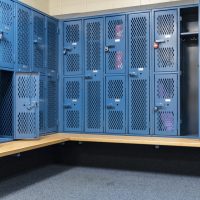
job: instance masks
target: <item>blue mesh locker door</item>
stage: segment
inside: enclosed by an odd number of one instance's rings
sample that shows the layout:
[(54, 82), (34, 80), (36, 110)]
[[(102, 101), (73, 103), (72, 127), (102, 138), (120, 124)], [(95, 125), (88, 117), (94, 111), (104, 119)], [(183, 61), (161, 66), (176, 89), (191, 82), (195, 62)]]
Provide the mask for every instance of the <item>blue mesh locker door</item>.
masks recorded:
[(129, 66), (129, 123), (129, 134), (149, 134), (149, 78), (150, 56), (150, 18), (149, 13), (139, 13), (137, 14), (133, 14), (129, 15), (129, 37), (128, 44)]
[(155, 41), (154, 45), (155, 51), (155, 71), (177, 71), (178, 61), (178, 51), (177, 47), (178, 43), (178, 19), (177, 10), (169, 10), (165, 11), (159, 11), (155, 12), (155, 33), (154, 31), (155, 36), (154, 37)]
[(4, 0), (0, 0), (0, 68), (13, 68), (14, 62), (14, 19), (14, 4), (12, 1)]
[(15, 78), (15, 98), (16, 102), (15, 109), (15, 138), (18, 139), (22, 139), (37, 138), (39, 135), (39, 74), (29, 73), (16, 73)]
[(177, 109), (178, 94), (177, 75), (175, 74), (165, 74), (163, 75), (155, 75), (155, 109), (154, 107), (155, 115), (155, 134), (158, 135), (177, 135), (178, 130), (177, 132), (178, 126), (177, 124), (178, 120), (178, 107)]
[(63, 90), (64, 98), (64, 131), (69, 132), (74, 132), (72, 131), (79, 132), (83, 131), (83, 111), (82, 113), (83, 107), (83, 85), (82, 78), (65, 78), (64, 81), (64, 92)]
[(55, 73), (50, 73), (49, 71), (48, 75), (47, 84), (47, 130), (49, 133), (52, 132), (56, 132), (57, 130), (58, 123), (57, 112), (57, 78)]
[(121, 134), (125, 134), (126, 132), (126, 126), (125, 119), (126, 121), (125, 102), (125, 89), (126, 91), (125, 77), (123, 76), (115, 76), (111, 77), (106, 77), (106, 133)]
[(125, 16), (123, 15), (121, 16), (107, 17), (106, 20), (106, 45), (105, 49), (106, 57), (106, 73), (124, 73), (125, 71), (126, 56), (125, 55), (125, 43), (126, 33)]
[(45, 31), (45, 17), (42, 15), (38, 13), (33, 11), (33, 71), (40, 72), (45, 72), (45, 51), (46, 45), (45, 47), (46, 42)]
[(46, 17), (47, 21), (47, 67), (50, 71), (51, 70), (57, 71), (58, 65), (58, 23), (57, 21)]
[(32, 34), (31, 21), (31, 10), (19, 4), (16, 4), (16, 46), (17, 51), (16, 54), (16, 69), (17, 71), (21, 71), (30, 72), (31, 68), (31, 53), (32, 47), (31, 38)]
[(64, 52), (63, 50), (64, 58), (63, 62), (64, 64), (64, 68), (63, 66), (65, 76), (69, 75), (73, 75), (82, 74), (83, 70), (82, 61), (82, 25), (81, 21), (72, 21), (68, 22), (65, 22), (64, 25)]
[(47, 108), (46, 104), (47, 97), (46, 93), (47, 89), (47, 77), (44, 75), (40, 75), (40, 85), (39, 90), (40, 88), (39, 93), (39, 125), (40, 135), (42, 135), (46, 134), (47, 130), (46, 128), (47, 126), (47, 113), (46, 115)]
[(103, 132), (103, 114), (104, 116), (103, 107), (103, 86), (104, 88), (103, 79), (103, 73), (104, 61), (103, 57), (104, 52), (103, 41), (103, 18), (97, 18), (93, 19), (89, 19), (84, 21), (85, 43), (85, 132)]

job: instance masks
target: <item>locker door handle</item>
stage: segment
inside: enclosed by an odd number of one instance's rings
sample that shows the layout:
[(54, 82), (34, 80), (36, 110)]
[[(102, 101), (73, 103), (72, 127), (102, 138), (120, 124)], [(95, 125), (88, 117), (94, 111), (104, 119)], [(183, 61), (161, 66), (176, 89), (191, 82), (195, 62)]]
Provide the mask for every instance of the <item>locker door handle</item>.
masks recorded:
[(160, 106), (155, 106), (154, 109), (155, 112), (157, 112), (165, 107), (162, 105), (158, 105)]
[(135, 72), (132, 72), (128, 74), (130, 75), (128, 76), (133, 77), (137, 77), (139, 75)]
[(92, 79), (92, 76), (88, 75), (86, 75), (85, 78), (87, 80)]
[(0, 31), (0, 41), (4, 40), (3, 39), (3, 31)]
[(112, 48), (115, 48), (115, 45), (110, 45), (105, 47), (105, 52), (110, 52), (108, 51)]
[(66, 48), (63, 50), (63, 54), (66, 55), (68, 51), (69, 52), (72, 51), (72, 48)]
[(161, 40), (157, 40), (154, 42), (161, 44), (159, 43), (163, 43), (167, 42), (163, 39), (159, 39)]
[(115, 106), (114, 106), (110, 104), (111, 105), (107, 105), (107, 109), (115, 109)]
[(73, 107), (70, 105), (65, 105), (64, 108), (67, 109), (71, 109)]
[(27, 109), (28, 110), (30, 111), (31, 110), (38, 107), (39, 103), (38, 105), (38, 102), (33, 102), (29, 104), (24, 104), (24, 105)]

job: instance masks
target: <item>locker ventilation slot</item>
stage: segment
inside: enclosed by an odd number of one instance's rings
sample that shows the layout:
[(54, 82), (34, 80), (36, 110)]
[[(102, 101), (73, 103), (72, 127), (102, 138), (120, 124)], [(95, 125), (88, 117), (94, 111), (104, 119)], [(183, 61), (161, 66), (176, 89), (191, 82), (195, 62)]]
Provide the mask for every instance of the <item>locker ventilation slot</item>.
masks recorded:
[(123, 52), (119, 51), (110, 51), (108, 55), (108, 60), (109, 70), (119, 70), (123, 69), (123, 62), (124, 64), (123, 58), (124, 60), (123, 56)]
[(101, 66), (101, 60), (99, 59), (103, 59), (101, 57), (101, 42), (100, 44), (101, 38), (101, 24), (98, 22), (94, 22), (92, 23), (87, 23), (87, 25), (86, 29), (87, 33), (86, 54), (87, 66), (87, 70), (100, 70)]
[(175, 29), (175, 18), (173, 14), (165, 14), (167, 15), (162, 15), (158, 16), (157, 21), (157, 33), (160, 35), (170, 35), (174, 33)]
[(160, 48), (157, 50), (158, 56), (158, 67), (161, 68), (173, 68), (175, 63), (175, 52), (173, 47), (168, 47), (164, 48)]
[(79, 115), (79, 111), (65, 111), (65, 119), (66, 127), (69, 128), (79, 128), (80, 126), (79, 121), (80, 123)]
[(28, 66), (30, 66), (30, 33), (30, 14), (29, 12), (22, 9), (18, 9), (17, 16), (18, 14), (18, 21), (17, 25), (18, 37), (17, 41), (18, 53), (18, 64)]
[(120, 20), (110, 20), (108, 23), (108, 38), (111, 39), (122, 39), (123, 35), (123, 21), (122, 19)]
[(66, 90), (66, 98), (69, 99), (79, 99), (80, 97), (80, 86), (79, 82), (75, 81), (70, 81), (65, 83), (67, 84), (65, 85), (66, 89), (65, 92)]
[(130, 48), (131, 54), (131, 68), (143, 68), (147, 67), (148, 59), (148, 50), (147, 29), (147, 18), (145, 17), (134, 17), (136, 18), (132, 18), (131, 23), (131, 50)]
[(122, 130), (123, 128), (123, 112), (121, 111), (109, 111), (108, 116), (108, 125), (109, 123), (108, 128), (111, 130)]
[(80, 70), (80, 56), (77, 54), (67, 54), (66, 57), (66, 66), (65, 64), (66, 68), (66, 71), (69, 72), (75, 72)]
[(98, 81), (92, 81), (87, 83), (87, 89), (88, 93), (87, 100), (87, 128), (94, 129), (100, 129), (101, 127), (101, 107), (102, 102), (101, 101), (101, 83)]
[(123, 81), (121, 80), (110, 80), (108, 83), (108, 97), (110, 98), (117, 99), (121, 99), (123, 96), (123, 89), (124, 91)]
[(66, 42), (69, 43), (78, 42), (80, 40), (79, 25), (77, 24), (73, 25), (67, 25), (66, 27), (65, 34)]
[(160, 111), (157, 116), (158, 118), (157, 123), (158, 121), (158, 130), (161, 131), (173, 131), (174, 129), (174, 113), (171, 111)]
[(146, 130), (147, 128), (147, 114), (148, 116), (147, 109), (147, 81), (145, 80), (132, 80), (131, 83), (131, 122), (130, 120), (132, 130)]
[(172, 79), (159, 79), (157, 83), (157, 97), (161, 99), (172, 99), (174, 96), (174, 80)]

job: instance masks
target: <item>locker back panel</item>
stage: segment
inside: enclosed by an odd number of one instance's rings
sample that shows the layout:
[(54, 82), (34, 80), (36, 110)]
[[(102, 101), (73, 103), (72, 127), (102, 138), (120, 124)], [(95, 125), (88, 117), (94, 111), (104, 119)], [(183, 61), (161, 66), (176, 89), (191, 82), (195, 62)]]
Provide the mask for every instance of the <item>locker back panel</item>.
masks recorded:
[(129, 112), (129, 134), (149, 134), (149, 77), (150, 55), (150, 19), (149, 13), (138, 13), (129, 15), (129, 49), (128, 47), (129, 55)]
[(18, 4), (16, 4), (16, 18), (17, 16), (16, 25), (17, 30), (16, 28), (17, 51), (17, 57), (16, 55), (17, 60), (16, 65), (16, 69), (19, 71), (24, 71), (29, 72), (31, 69), (31, 52), (32, 48), (31, 39), (32, 30), (31, 25), (31, 10), (25, 7)]
[(14, 60), (14, 55), (13, 57), (14, 51), (14, 8), (14, 3), (11, 1), (4, 0), (0, 0), (0, 68), (13, 68)]
[(177, 135), (177, 131), (178, 127), (177, 123), (178, 117), (177, 100), (178, 102), (178, 93), (177, 88), (178, 90), (177, 79), (177, 75), (175, 74), (165, 74), (163, 75), (155, 75), (155, 134), (162, 135)]
[(107, 17), (106, 20), (106, 45), (105, 49), (106, 55), (106, 73), (124, 73), (125, 71), (125, 65), (126, 61), (125, 50), (126, 45), (125, 44), (126, 33), (125, 16), (123, 15), (121, 16)]
[(63, 60), (64, 65), (63, 70), (64, 68), (64, 75), (73, 75), (82, 74), (83, 70), (82, 55), (82, 25), (81, 21), (72, 21), (70, 22), (65, 22), (64, 25), (64, 62)]
[(83, 98), (83, 85), (82, 78), (65, 78), (64, 81), (64, 106), (64, 131), (68, 132), (72, 131), (83, 131), (83, 111), (82, 113), (83, 106), (83, 102), (82, 104)]
[(125, 133), (126, 129), (125, 128), (126, 124), (125, 121), (126, 117), (125, 106), (125, 94), (126, 96), (125, 89), (126, 91), (125, 77), (121, 76), (116, 77), (112, 76), (114, 77), (106, 77), (106, 133), (126, 134)]
[(15, 138), (18, 139), (22, 139), (35, 138), (39, 136), (39, 74), (23, 73), (16, 73), (15, 78), (16, 89), (15, 93), (16, 103), (15, 129)]
[(45, 58), (46, 60), (45, 53), (45, 44), (46, 40), (45, 35), (45, 17), (39, 13), (33, 12), (33, 70), (38, 72), (44, 72), (45, 70)]
[(58, 65), (58, 22), (55, 20), (48, 18), (47, 19), (47, 68), (51, 70), (55, 70), (56, 72)]
[(178, 19), (177, 10), (168, 10), (166, 11), (159, 11), (155, 12), (155, 48), (155, 71), (177, 71), (178, 60), (177, 56), (178, 56), (177, 50), (178, 34)]
[(85, 81), (85, 131), (88, 132), (100, 133), (103, 132), (103, 82), (102, 78), (94, 77), (93, 78), (91, 81), (90, 79)]

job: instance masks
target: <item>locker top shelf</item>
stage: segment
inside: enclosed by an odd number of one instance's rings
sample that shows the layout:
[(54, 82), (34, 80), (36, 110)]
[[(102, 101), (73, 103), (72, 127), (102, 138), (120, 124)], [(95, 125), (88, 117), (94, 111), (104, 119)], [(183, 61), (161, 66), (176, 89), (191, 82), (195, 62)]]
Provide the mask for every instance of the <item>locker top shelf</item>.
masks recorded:
[(0, 157), (3, 157), (28, 151), (57, 144), (65, 142), (75, 141), (80, 142), (88, 142), (109, 143), (132, 144), (139, 145), (157, 145), (164, 146), (185, 147), (189, 147), (200, 148), (200, 139), (196, 139), (176, 138), (163, 138), (159, 137), (127, 136), (122, 136), (102, 135), (80, 134), (74, 134), (58, 133), (56, 134), (50, 135), (39, 138), (41, 139), (34, 140), (30, 140), (16, 141), (5, 143), (0, 144)]

